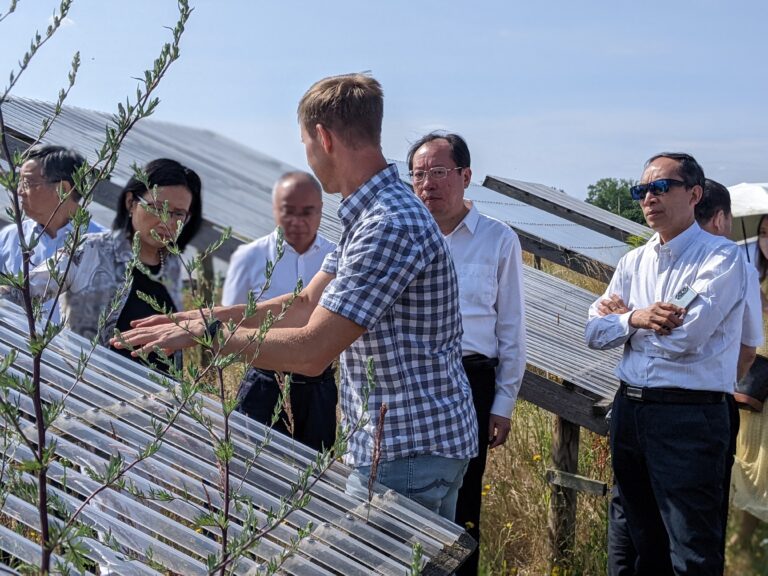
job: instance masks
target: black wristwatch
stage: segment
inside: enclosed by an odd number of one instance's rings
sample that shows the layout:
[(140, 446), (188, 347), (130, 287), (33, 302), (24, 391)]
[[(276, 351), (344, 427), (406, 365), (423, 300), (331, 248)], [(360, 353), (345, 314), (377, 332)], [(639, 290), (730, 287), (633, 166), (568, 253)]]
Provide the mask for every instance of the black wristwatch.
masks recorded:
[(210, 338), (212, 342), (215, 342), (215, 338), (222, 324), (221, 320), (216, 318), (208, 324), (206, 328), (206, 333)]

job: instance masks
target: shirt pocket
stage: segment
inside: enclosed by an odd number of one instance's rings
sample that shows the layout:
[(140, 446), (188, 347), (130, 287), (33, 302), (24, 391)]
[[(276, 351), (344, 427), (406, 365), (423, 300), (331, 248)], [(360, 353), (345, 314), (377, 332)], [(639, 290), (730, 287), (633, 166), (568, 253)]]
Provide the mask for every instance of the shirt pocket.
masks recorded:
[(461, 303), (465, 304), (492, 306), (495, 301), (495, 296), (497, 289), (496, 266), (485, 264), (463, 264), (456, 267), (459, 287), (460, 299)]

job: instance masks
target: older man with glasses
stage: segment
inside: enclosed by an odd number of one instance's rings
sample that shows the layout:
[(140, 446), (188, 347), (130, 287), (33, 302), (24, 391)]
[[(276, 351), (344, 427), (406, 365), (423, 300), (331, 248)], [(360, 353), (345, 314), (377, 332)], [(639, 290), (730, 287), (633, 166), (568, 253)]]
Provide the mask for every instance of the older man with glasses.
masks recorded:
[[(504, 444), (511, 428), (510, 420), (525, 371), (525, 338), (521, 246), (517, 236), (508, 225), (479, 213), (476, 206), (464, 198), (464, 192), (471, 182), (470, 153), (465, 140), (457, 134), (434, 132), (421, 138), (410, 147), (407, 160), (414, 190), (433, 215), (449, 247), (458, 278), (460, 309), (463, 324), (462, 363), (470, 384), (478, 423), (478, 455), (471, 459), (459, 493), (455, 520), (479, 541), (482, 485), (488, 450)], [(478, 573), (479, 553), (478, 548), (456, 574), (473, 575)]]
[(618, 498), (623, 506), (631, 542), (637, 553), (633, 566), (622, 568), (609, 561), (609, 574), (722, 575), (724, 564), (723, 478), (727, 474), (732, 423), (726, 396), (734, 391), (748, 277), (747, 264), (734, 242), (704, 232), (695, 221), (695, 206), (701, 199), (705, 182), (703, 170), (691, 155), (679, 153), (662, 153), (647, 161), (640, 183), (631, 189), (632, 196), (640, 202), (648, 225), (656, 232), (648, 242), (623, 257), (604, 295), (592, 304), (586, 329), (587, 345), (598, 350), (622, 346), (625, 352), (616, 372), (622, 382), (613, 404), (610, 443)]
[[(294, 291), (300, 279), (305, 286), (320, 270), (326, 256), (335, 250), (336, 245), (318, 233), (322, 214), (322, 187), (312, 175), (306, 172), (294, 171), (282, 175), (273, 187), (272, 195), (274, 220), (284, 233), (283, 257), (278, 261), (278, 230), (239, 247), (231, 257), (222, 293), (222, 306), (246, 304), (250, 293), (256, 301), (263, 301)], [(333, 367), (329, 365), (320, 376), (292, 375), (290, 387), (290, 410), (283, 409), (274, 428), (317, 450), (333, 446), (336, 432), (336, 407), (338, 394)], [(281, 394), (277, 372), (250, 367), (238, 390), (238, 410), (263, 423), (270, 423)], [(275, 263), (268, 286), (266, 282), (266, 261)]]
[[(78, 207), (80, 196), (75, 187), (74, 176), (86, 160), (76, 151), (61, 146), (39, 145), (29, 149), (24, 156), (25, 160), (21, 166), (18, 190), (20, 204), (25, 216), (21, 225), (26, 245), (34, 244), (30, 256), (29, 270), (51, 257), (64, 246), (68, 235), (73, 231), (71, 221)], [(22, 270), (22, 243), (15, 223), (0, 230), (0, 273), (13, 275)], [(101, 225), (91, 221), (85, 233), (101, 232), (105, 230)], [(58, 321), (58, 310), (54, 315), (54, 321)], [(53, 301), (45, 306), (53, 306)]]

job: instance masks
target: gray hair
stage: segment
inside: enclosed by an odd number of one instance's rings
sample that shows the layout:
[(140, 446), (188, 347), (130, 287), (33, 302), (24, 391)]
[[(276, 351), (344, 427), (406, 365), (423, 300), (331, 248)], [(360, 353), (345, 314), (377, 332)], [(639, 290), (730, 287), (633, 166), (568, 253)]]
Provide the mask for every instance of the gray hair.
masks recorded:
[(272, 201), (275, 202), (277, 196), (277, 192), (280, 186), (286, 181), (295, 179), (298, 180), (303, 180), (309, 183), (317, 189), (318, 193), (322, 198), (322, 187), (318, 180), (311, 174), (304, 171), (297, 170), (288, 172), (281, 175), (275, 183), (272, 189)]

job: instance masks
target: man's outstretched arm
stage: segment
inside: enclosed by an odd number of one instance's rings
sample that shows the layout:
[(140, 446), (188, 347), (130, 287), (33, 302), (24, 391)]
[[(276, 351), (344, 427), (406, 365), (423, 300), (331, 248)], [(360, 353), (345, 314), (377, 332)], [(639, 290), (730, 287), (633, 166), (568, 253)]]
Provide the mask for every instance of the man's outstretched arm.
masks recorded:
[[(202, 319), (200, 310), (189, 310), (174, 315), (175, 322), (164, 315), (156, 315), (132, 322), (132, 329), (121, 333), (122, 340), (134, 347), (151, 351), (155, 346), (170, 353), (195, 345), (194, 337), (204, 335), (206, 323)], [(324, 290), (334, 276), (321, 271), (316, 274), (308, 286), (296, 297), (283, 318), (276, 326), (283, 328), (306, 326)], [(254, 314), (244, 320), (245, 305), (238, 305), (213, 308), (213, 316), (223, 323), (232, 322), (237, 323), (241, 321), (240, 330), (246, 333), (256, 333), (270, 311), (275, 317), (280, 313), (284, 304), (288, 302), (292, 295), (286, 294), (258, 304)], [(114, 337), (110, 342), (117, 348), (123, 347), (121, 340)], [(205, 321), (210, 323), (210, 318)]]

